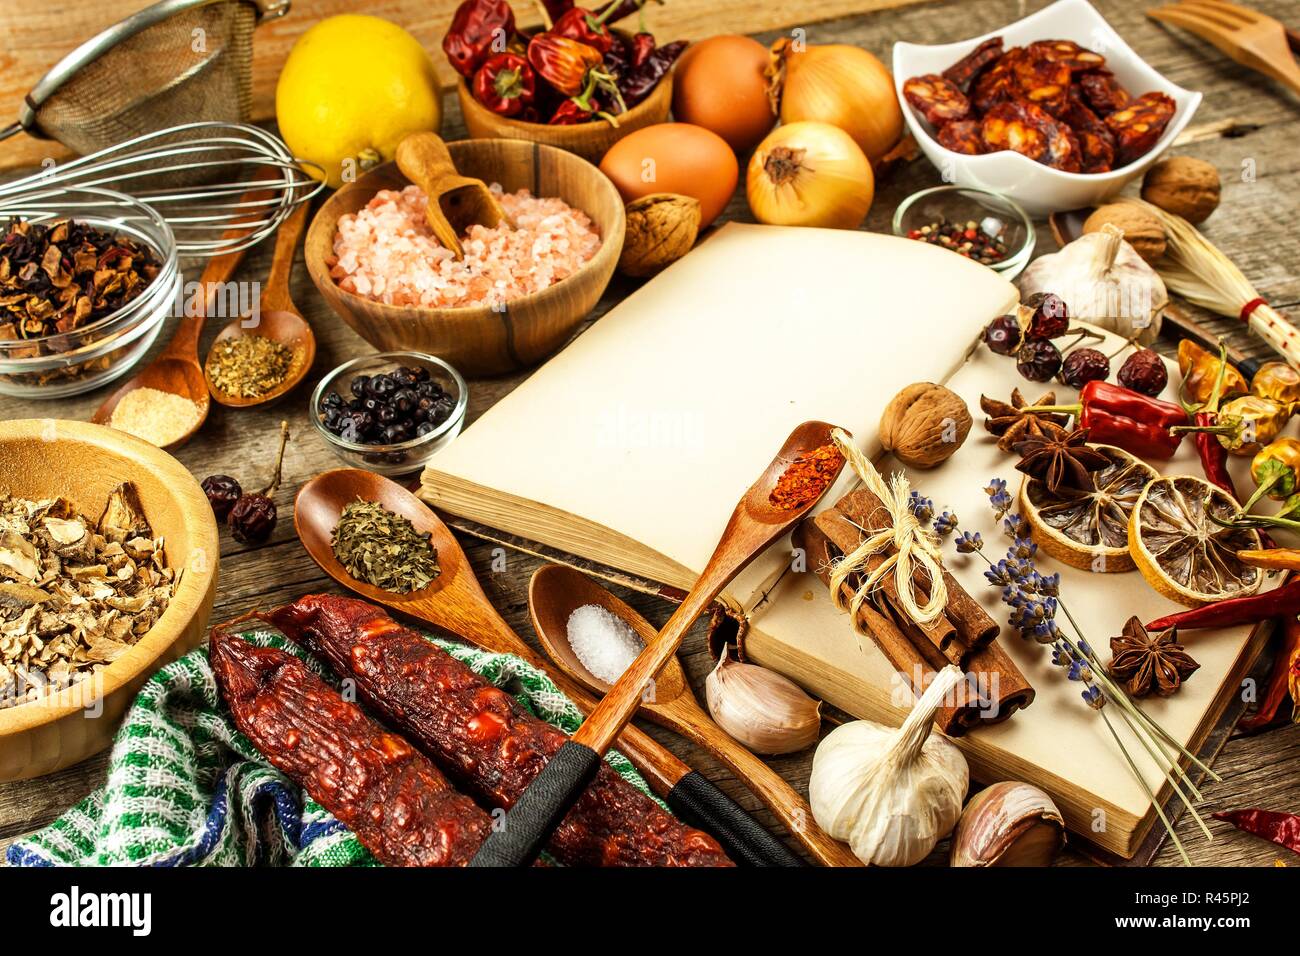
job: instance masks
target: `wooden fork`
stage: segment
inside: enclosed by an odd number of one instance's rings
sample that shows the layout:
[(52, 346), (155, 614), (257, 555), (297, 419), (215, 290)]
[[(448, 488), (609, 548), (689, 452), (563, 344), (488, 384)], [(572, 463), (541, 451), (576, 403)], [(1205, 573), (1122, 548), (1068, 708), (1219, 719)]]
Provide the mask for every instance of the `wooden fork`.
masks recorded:
[(1174, 3), (1145, 11), (1149, 17), (1184, 28), (1206, 40), (1235, 61), (1277, 80), (1300, 95), (1300, 69), (1289, 47), (1290, 34), (1278, 20), (1243, 6), (1223, 0), (1180, 0)]

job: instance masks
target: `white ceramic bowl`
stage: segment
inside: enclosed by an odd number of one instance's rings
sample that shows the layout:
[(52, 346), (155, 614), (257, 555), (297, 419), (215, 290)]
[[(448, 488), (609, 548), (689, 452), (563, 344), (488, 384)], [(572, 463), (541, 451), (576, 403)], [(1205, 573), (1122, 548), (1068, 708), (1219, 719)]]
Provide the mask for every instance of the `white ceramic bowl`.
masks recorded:
[[(894, 45), (892, 66), (897, 92), (908, 127), (929, 160), (940, 170), (947, 182), (990, 190), (1015, 199), (1031, 216), (1043, 216), (1055, 211), (1078, 208), (1106, 201), (1160, 158), (1190, 121), (1202, 98), (1200, 93), (1186, 90), (1170, 82), (1145, 63), (1086, 0), (1062, 0), (990, 34), (946, 45), (922, 45), (899, 42)], [(1102, 54), (1118, 80), (1134, 97), (1153, 90), (1167, 94), (1176, 101), (1176, 113), (1155, 147), (1137, 161), (1106, 173), (1069, 173), (1054, 169), (1009, 150), (975, 156), (956, 153), (939, 145), (929, 124), (908, 104), (902, 92), (903, 83), (912, 76), (942, 72), (986, 39), (1001, 35), (1008, 49), (1038, 40), (1069, 39)]]

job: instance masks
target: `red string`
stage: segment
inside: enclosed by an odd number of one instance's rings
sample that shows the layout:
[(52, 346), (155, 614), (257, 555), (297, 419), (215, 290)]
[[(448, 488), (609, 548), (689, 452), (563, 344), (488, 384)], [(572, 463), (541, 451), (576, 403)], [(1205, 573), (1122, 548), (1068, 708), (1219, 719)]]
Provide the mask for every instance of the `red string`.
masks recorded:
[(1254, 311), (1259, 307), (1267, 304), (1266, 300), (1261, 297), (1256, 297), (1245, 304), (1240, 311), (1240, 319), (1243, 323), (1248, 322)]

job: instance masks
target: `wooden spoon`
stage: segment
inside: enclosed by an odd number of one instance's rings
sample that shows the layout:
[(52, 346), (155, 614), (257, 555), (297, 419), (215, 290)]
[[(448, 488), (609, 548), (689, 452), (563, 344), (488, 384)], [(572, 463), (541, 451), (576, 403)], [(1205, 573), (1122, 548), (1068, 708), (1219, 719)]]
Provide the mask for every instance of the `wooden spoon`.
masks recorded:
[(250, 324), (245, 317), (233, 320), (216, 337), (213, 344), (247, 335), (261, 336), (282, 344), (293, 353), (292, 363), (283, 381), (266, 393), (253, 398), (232, 396), (221, 391), (213, 382), (205, 367), (206, 386), (212, 398), (220, 404), (231, 407), (252, 407), (273, 402), (293, 389), (309, 371), (315, 359), (316, 341), (310, 326), (290, 299), (289, 286), (295, 250), (306, 225), (310, 202), (302, 201), (278, 229), (271, 267), (266, 280), (261, 289), (258, 320)]
[[(1164, 311), (1163, 321), (1166, 326), (1176, 331), (1178, 337), (1191, 339), (1203, 348), (1217, 355), (1219, 336), (1171, 302)], [(1094, 209), (1088, 208), (1052, 212), (1048, 218), (1050, 230), (1059, 247), (1063, 247), (1083, 235), (1083, 225)], [(1227, 348), (1228, 359), (1249, 380), (1259, 368), (1260, 360), (1249, 357), (1239, 349), (1229, 344)]]
[[(846, 845), (830, 837), (815, 824), (808, 803), (769, 766), (717, 726), (697, 702), (675, 655), (655, 676), (653, 698), (640, 700), (640, 714), (704, 747), (725, 764), (759, 798), (818, 861), (829, 866), (858, 866), (863, 865)], [(570, 677), (599, 696), (609, 692), (611, 685), (585, 668), (568, 639), (568, 620), (575, 609), (587, 605), (599, 605), (630, 625), (646, 645), (655, 640), (656, 630), (646, 619), (592, 579), (574, 569), (549, 564), (535, 571), (529, 585), (529, 606), (534, 629), (552, 661)]]
[[(672, 617), (607, 693), (575, 734), (551, 759), (476, 853), (471, 866), (519, 866), (531, 864), (554, 828), (593, 775), (615, 735), (630, 720), (651, 681), (677, 651), (686, 632), (729, 582), (809, 511), (821, 497), (820, 493), (796, 508), (780, 510), (768, 500), (778, 480), (797, 458), (832, 441), (833, 426), (812, 420), (795, 428), (774, 458), (736, 506), (717, 547), (694, 586)], [(828, 480), (821, 493), (834, 482)]]
[[(198, 409), (197, 421), (187, 432), (163, 447), (171, 450), (182, 445), (202, 427), (210, 410), (209, 391), (198, 358), (198, 342), (217, 287), (229, 281), (243, 259), (247, 248), (209, 258), (200, 280), (200, 285), (166, 348), (147, 366), (114, 391), (98, 408), (90, 420), (95, 424), (108, 425), (118, 404), (127, 393), (143, 387), (178, 395), (194, 403)], [(241, 196), (241, 203), (256, 207), (274, 199), (273, 193), (265, 189), (252, 189)], [(223, 239), (238, 239), (249, 231), (243, 224), (233, 227), (224, 234)]]
[[(444, 523), (416, 496), (393, 481), (373, 473), (356, 469), (333, 469), (314, 478), (299, 489), (294, 512), (295, 529), (308, 553), (329, 576), (365, 599), (390, 608), (492, 652), (515, 654), (548, 674), (557, 685), (585, 714), (596, 708), (596, 701), (576, 682), (548, 662), (517, 635), (491, 605), (458, 542)], [(618, 747), (678, 814), (693, 818), (716, 836), (733, 859), (754, 865), (799, 866), (803, 862), (698, 772), (694, 771), (639, 729), (628, 725), (619, 736)], [(379, 503), (390, 511), (407, 517), (419, 532), (428, 533), (442, 572), (428, 587), (406, 594), (391, 593), (353, 578), (335, 558), (330, 539), (344, 507), (358, 498)]]
[(424, 191), (428, 199), (426, 217), (436, 239), (459, 259), (464, 258), (460, 238), (474, 223), (493, 228), (501, 223), (512, 224), (494, 195), (482, 180), (459, 174), (443, 140), (434, 132), (421, 132), (408, 135), (399, 144), (395, 158), (401, 173)]

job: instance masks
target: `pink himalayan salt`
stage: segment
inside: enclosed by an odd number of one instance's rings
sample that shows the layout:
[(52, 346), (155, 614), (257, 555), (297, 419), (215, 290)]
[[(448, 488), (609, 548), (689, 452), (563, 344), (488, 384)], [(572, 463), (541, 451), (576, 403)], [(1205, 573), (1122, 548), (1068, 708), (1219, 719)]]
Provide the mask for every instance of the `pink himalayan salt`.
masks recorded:
[(464, 256), (459, 262), (434, 238), (425, 218), (426, 196), (418, 186), (410, 185), (400, 191), (382, 190), (359, 212), (340, 217), (329, 266), (331, 275), (343, 290), (391, 305), (450, 308), (500, 304), (546, 288), (577, 272), (596, 253), (601, 239), (588, 217), (558, 198), (536, 198), (525, 189), (507, 195), (496, 182), (490, 187), (517, 228), (472, 226), (462, 241)]

